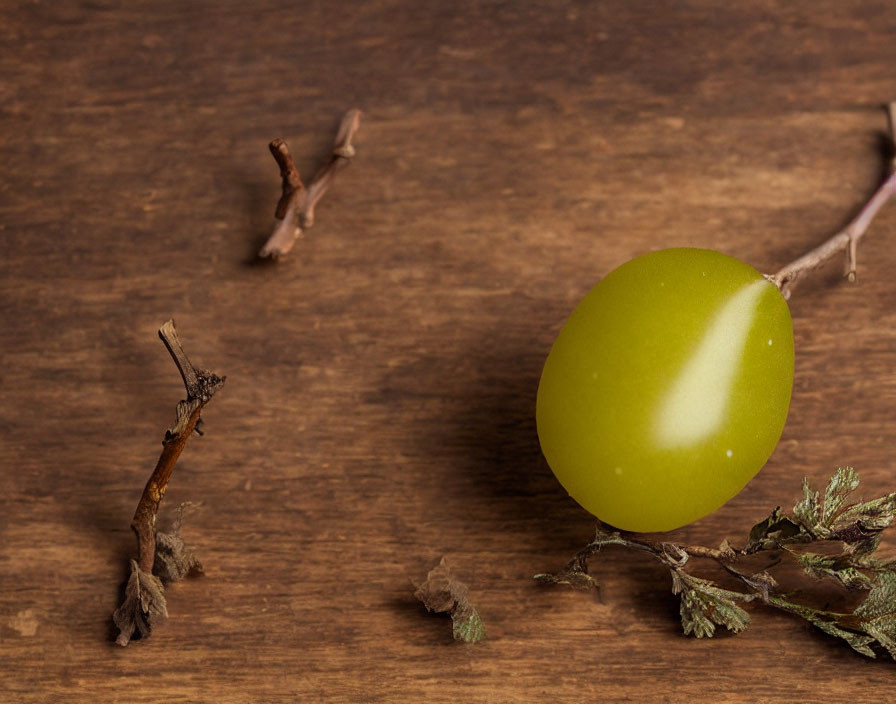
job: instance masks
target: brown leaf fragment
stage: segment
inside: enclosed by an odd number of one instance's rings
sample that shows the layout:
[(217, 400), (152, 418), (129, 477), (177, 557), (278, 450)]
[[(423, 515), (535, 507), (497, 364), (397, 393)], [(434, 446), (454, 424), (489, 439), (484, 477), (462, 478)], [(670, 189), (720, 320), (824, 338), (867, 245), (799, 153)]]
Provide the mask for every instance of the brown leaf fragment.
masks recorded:
[(188, 576), (195, 576), (205, 573), (202, 564), (192, 551), (178, 534), (157, 532), (156, 537), (156, 549), (153, 573), (165, 582), (178, 582)]
[(115, 642), (121, 646), (127, 646), (136, 631), (139, 638), (148, 636), (154, 625), (165, 620), (168, 615), (163, 583), (156, 577), (141, 570), (135, 560), (130, 560), (131, 574), (125, 589), (125, 596), (123, 602), (113, 614), (113, 620), (120, 633)]
[(156, 531), (156, 547), (153, 574), (167, 583), (179, 581), (189, 576), (197, 576), (204, 573), (203, 566), (193, 551), (180, 536), (180, 531), (186, 510), (198, 505), (191, 502), (184, 502), (176, 509), (173, 521), (167, 531)]
[(790, 517), (784, 514), (778, 505), (767, 518), (753, 526), (749, 535), (749, 541), (745, 548), (745, 553), (752, 554), (773, 547), (783, 541), (790, 541), (805, 535), (807, 540), (811, 537), (803, 526)]
[(484, 626), (478, 613), (469, 600), (468, 587), (453, 575), (444, 557), (437, 566), (429, 572), (425, 581), (416, 588), (415, 597), (422, 602), (428, 611), (436, 613), (448, 613), (452, 619), (454, 639), (469, 643), (480, 641), (485, 635)]

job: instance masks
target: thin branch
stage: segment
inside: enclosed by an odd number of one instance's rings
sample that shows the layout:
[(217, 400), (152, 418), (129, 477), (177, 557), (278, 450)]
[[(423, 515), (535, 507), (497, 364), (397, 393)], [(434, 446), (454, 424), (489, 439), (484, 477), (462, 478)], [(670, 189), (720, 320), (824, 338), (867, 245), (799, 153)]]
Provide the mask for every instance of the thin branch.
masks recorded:
[(306, 230), (314, 224), (314, 210), (317, 204), (329, 188), (336, 174), (350, 163), (355, 154), (355, 150), (352, 141), (360, 125), (360, 110), (352, 109), (347, 112), (343, 118), (336, 136), (330, 158), (326, 164), (321, 167), (315, 175), (308, 189), (307, 201), (301, 213), (300, 225)]
[(356, 152), (352, 142), (360, 124), (361, 112), (357, 109), (351, 109), (343, 116), (336, 136), (331, 154), (327, 161), (316, 173), (309, 186), (305, 187), (286, 144), (282, 139), (273, 140), (269, 147), (281, 170), (282, 194), (275, 212), (276, 223), (273, 232), (259, 253), (259, 257), (279, 258), (290, 251), (299, 235), (314, 225), (314, 211), (317, 204), (329, 188), (336, 174), (350, 163)]
[(269, 148), (281, 171), (282, 187), (282, 194), (274, 216), (283, 220), (293, 200), (301, 203), (304, 199), (306, 191), (292, 157), (284, 140), (276, 139), (270, 143)]
[[(640, 537), (636, 534), (617, 531), (599, 521), (596, 536), (593, 541), (577, 552), (558, 575), (567, 576), (583, 572), (587, 575), (587, 561), (607, 546), (616, 545), (650, 553), (671, 567), (682, 567), (690, 557), (712, 559), (735, 577), (744, 581), (746, 576), (734, 569), (733, 564), (738, 558), (749, 554), (742, 550), (736, 550), (728, 546), (719, 549), (662, 541), (653, 541)], [(541, 581), (548, 582), (564, 582), (570, 580), (562, 579), (554, 579), (555, 575), (542, 574), (535, 577)]]
[(176, 409), (176, 422), (165, 434), (162, 452), (140, 498), (131, 525), (137, 537), (138, 559), (131, 561), (131, 572), (122, 603), (113, 615), (113, 620), (120, 632), (115, 642), (125, 647), (136, 632), (145, 637), (149, 634), (154, 623), (168, 617), (162, 581), (153, 573), (158, 541), (162, 538), (162, 549), (176, 549), (183, 553), (190, 569), (199, 566), (198, 561), (179, 544), (173, 544), (171, 537), (156, 533), (156, 522), (160, 504), (165, 494), (176, 462), (194, 430), (198, 432), (201, 411), (224, 382), (224, 378), (193, 366), (187, 357), (178, 338), (173, 321), (169, 320), (159, 329), (159, 335), (172, 357), (183, 379), (188, 398), (179, 402)]
[(197, 371), (190, 362), (183, 349), (174, 326), (173, 320), (169, 320), (159, 329), (159, 335), (173, 359), (180, 373), (189, 397), (194, 397), (198, 394), (199, 386)]
[[(854, 219), (842, 230), (817, 247), (795, 260), (767, 278), (778, 287), (784, 297), (788, 299), (799, 281), (809, 272), (817, 268), (841, 251), (846, 251), (847, 257), (845, 276), (851, 281), (856, 281), (856, 252), (858, 243), (864, 235), (873, 219), (879, 210), (896, 191), (896, 156), (889, 165), (890, 173)], [(892, 144), (896, 144), (896, 102), (892, 102), (887, 105), (889, 124), (889, 136)]]
[(164, 495), (174, 467), (192, 432), (197, 429), (202, 409), (224, 382), (224, 378), (194, 367), (186, 356), (176, 333), (173, 320), (169, 320), (159, 329), (159, 335), (169, 351), (183, 378), (188, 397), (177, 405), (177, 419), (175, 425), (166, 432), (162, 452), (154, 470), (147, 482), (133, 518), (132, 525), (138, 540), (138, 566), (146, 573), (152, 573), (155, 553), (155, 524), (159, 506)]

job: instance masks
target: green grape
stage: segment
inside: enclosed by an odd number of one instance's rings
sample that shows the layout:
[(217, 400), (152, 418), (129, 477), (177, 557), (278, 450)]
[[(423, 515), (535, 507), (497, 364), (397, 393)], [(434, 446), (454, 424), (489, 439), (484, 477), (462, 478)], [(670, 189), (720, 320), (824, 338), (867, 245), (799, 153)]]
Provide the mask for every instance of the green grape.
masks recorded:
[(616, 528), (633, 531), (667, 531), (684, 525), (713, 512), (740, 491), (768, 460), (784, 428), (792, 389), (794, 361), (792, 322), (787, 304), (777, 288), (749, 265), (716, 251), (678, 247), (639, 256), (610, 273), (587, 294), (561, 330), (546, 361), (538, 390), (536, 415), (539, 440), (548, 463), (567, 492), (588, 511)]

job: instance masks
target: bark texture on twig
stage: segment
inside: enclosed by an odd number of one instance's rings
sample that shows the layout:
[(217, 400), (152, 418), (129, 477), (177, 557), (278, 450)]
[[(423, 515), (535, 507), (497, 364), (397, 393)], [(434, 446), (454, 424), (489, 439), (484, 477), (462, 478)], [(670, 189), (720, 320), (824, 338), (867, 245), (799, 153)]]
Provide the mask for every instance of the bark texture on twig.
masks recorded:
[(284, 139), (276, 139), (270, 143), (269, 148), (280, 169), (282, 181), (282, 193), (275, 212), (276, 223), (272, 234), (259, 252), (259, 257), (269, 257), (278, 258), (288, 253), (301, 233), (314, 225), (314, 208), (329, 188), (336, 174), (350, 163), (356, 152), (352, 142), (360, 124), (361, 111), (357, 109), (351, 109), (345, 113), (339, 126), (332, 151), (326, 163), (318, 170), (306, 189)]
[[(169, 320), (159, 329), (159, 335), (172, 357), (183, 379), (188, 397), (177, 404), (175, 424), (166, 431), (161, 455), (143, 491), (131, 524), (138, 541), (138, 559), (131, 561), (131, 574), (122, 604), (113, 615), (113, 619), (120, 632), (116, 643), (125, 646), (136, 629), (143, 636), (147, 636), (154, 622), (166, 618), (167, 612), (162, 583), (153, 573), (156, 560), (157, 540), (156, 522), (160, 504), (165, 493), (176, 462), (193, 431), (199, 432), (200, 412), (224, 382), (224, 378), (210, 372), (194, 367), (185, 354), (178, 337), (173, 321)], [(199, 562), (188, 552), (184, 551), (197, 566)], [(170, 543), (163, 540), (162, 548), (172, 548)]]
[[(820, 245), (768, 277), (780, 290), (785, 299), (789, 298), (796, 285), (807, 273), (817, 268), (839, 252), (846, 251), (847, 257), (845, 275), (852, 282), (856, 277), (856, 262), (857, 246), (878, 211), (896, 191), (896, 156), (889, 163), (890, 173), (853, 220), (842, 230)], [(889, 122), (889, 134), (891, 142), (896, 146), (896, 102), (890, 102), (887, 107)]]
[(186, 357), (177, 335), (173, 320), (168, 320), (159, 331), (159, 335), (167, 347), (183, 378), (188, 397), (177, 404), (175, 425), (166, 431), (162, 452), (156, 466), (145, 487), (132, 522), (132, 527), (138, 537), (138, 565), (143, 572), (152, 573), (155, 555), (155, 524), (159, 505), (165, 493), (176, 462), (192, 432), (198, 428), (201, 410), (224, 382), (224, 378), (207, 371), (195, 368)]

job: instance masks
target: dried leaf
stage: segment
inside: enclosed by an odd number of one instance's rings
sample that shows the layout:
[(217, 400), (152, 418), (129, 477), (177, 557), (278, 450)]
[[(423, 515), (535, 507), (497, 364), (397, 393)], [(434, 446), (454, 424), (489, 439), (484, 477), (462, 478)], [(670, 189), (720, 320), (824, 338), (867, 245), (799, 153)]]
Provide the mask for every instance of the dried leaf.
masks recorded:
[(130, 560), (131, 574), (125, 589), (125, 598), (113, 615), (113, 620), (120, 633), (116, 640), (117, 645), (126, 646), (136, 632), (140, 638), (147, 637), (155, 624), (164, 620), (168, 617), (164, 588), (160, 580), (156, 577), (140, 570), (135, 560)]
[[(823, 632), (841, 639), (862, 655), (875, 658), (875, 648), (883, 648), (896, 660), (896, 559), (882, 560), (874, 557), (882, 532), (896, 521), (896, 492), (859, 504), (846, 505), (848, 498), (858, 487), (859, 479), (852, 467), (838, 468), (826, 486), (823, 499), (803, 480), (802, 497), (795, 506), (792, 518), (777, 508), (765, 519), (751, 529), (748, 545), (738, 551), (725, 539), (717, 550), (653, 540), (633, 534), (614, 532), (599, 525), (594, 539), (570, 561), (560, 573), (536, 575), (536, 579), (542, 583), (596, 586), (596, 582), (587, 572), (587, 560), (608, 544), (648, 552), (671, 569), (673, 593), (680, 595), (680, 613), (684, 633), (700, 638), (713, 636), (720, 625), (736, 633), (748, 626), (750, 617), (739, 603), (757, 599), (803, 618)], [(865, 600), (851, 612), (824, 611), (792, 602), (776, 593), (780, 587), (768, 571), (749, 575), (738, 569), (738, 559), (766, 550), (783, 549), (797, 560), (810, 577), (832, 579), (848, 590), (869, 590)], [(714, 559), (746, 588), (745, 593), (719, 588), (713, 581), (696, 577), (685, 570), (693, 557)], [(818, 551), (805, 552), (796, 546), (817, 544), (824, 546)]]
[(820, 579), (825, 577), (835, 579), (848, 589), (870, 589), (873, 581), (864, 573), (844, 560), (842, 556), (829, 556), (808, 552), (804, 553), (790, 551), (802, 566), (807, 574)]
[(672, 592), (681, 596), (680, 613), (685, 636), (693, 634), (696, 638), (713, 637), (716, 625), (722, 625), (734, 633), (738, 633), (746, 628), (750, 621), (749, 613), (736, 604), (736, 601), (751, 601), (755, 596), (715, 587), (712, 582), (695, 577), (679, 569), (672, 569)]
[(859, 478), (852, 467), (838, 469), (828, 482), (823, 503), (819, 506), (819, 493), (810, 491), (807, 478), (803, 483), (803, 498), (794, 506), (794, 515), (813, 537), (821, 539), (835, 539), (858, 545), (868, 542), (861, 551), (870, 552), (877, 548), (874, 534), (889, 526), (896, 517), (896, 495), (888, 495), (872, 501), (844, 507), (847, 497), (859, 486)]
[(170, 526), (166, 532), (156, 531), (156, 546), (153, 573), (165, 582), (174, 582), (179, 581), (189, 576), (196, 576), (204, 573), (203, 566), (192, 550), (188, 547), (180, 536), (180, 532), (187, 509), (194, 508), (198, 505), (192, 502), (184, 502), (179, 505), (176, 510)]
[(830, 480), (826, 489), (821, 518), (821, 522), (825, 527), (830, 527), (843, 506), (848, 495), (858, 487), (859, 479), (852, 467), (839, 468)]
[(471, 607), (466, 610), (456, 610), (452, 615), (452, 622), (453, 626), (452, 630), (454, 639), (469, 643), (473, 643), (478, 642), (484, 638), (485, 634), (485, 629), (481, 619), (477, 612)]
[(767, 518), (753, 526), (750, 532), (747, 546), (743, 549), (745, 553), (750, 553), (790, 541), (796, 537), (802, 535), (808, 537), (808, 535), (801, 525), (782, 513), (780, 507), (776, 507)]
[(454, 639), (469, 643), (480, 641), (485, 635), (485, 628), (476, 610), (470, 602), (467, 586), (455, 578), (446, 563), (443, 557), (439, 565), (429, 572), (424, 583), (418, 586), (414, 596), (421, 601), (429, 612), (448, 613), (452, 618)]
[(204, 572), (202, 564), (190, 548), (186, 546), (182, 538), (176, 534), (158, 532), (156, 536), (156, 547), (153, 573), (165, 582), (177, 582), (188, 576), (195, 576)]
[(865, 618), (877, 618), (896, 613), (896, 575), (891, 572), (884, 572), (878, 575), (876, 584), (864, 601), (855, 610), (856, 615)]
[(871, 636), (896, 660), (896, 575), (892, 572), (882, 572), (877, 575), (877, 581), (866, 598), (854, 611), (854, 616), (860, 617), (862, 627)]
[[(854, 526), (867, 533), (879, 532), (890, 526), (896, 517), (896, 494), (889, 494), (870, 501), (861, 503), (850, 506), (843, 510), (835, 523), (835, 528), (838, 533), (847, 533), (849, 528)], [(842, 539), (838, 534), (838, 539)]]
[(823, 527), (820, 522), (821, 518), (821, 510), (819, 504), (819, 493), (811, 491), (809, 485), (808, 478), (804, 478), (802, 487), (803, 493), (803, 497), (794, 507), (793, 514), (803, 527), (813, 535), (823, 537)]
[(830, 538), (847, 544), (849, 553), (859, 558), (871, 555), (879, 547), (882, 531), (889, 527), (896, 519), (896, 494), (889, 494), (873, 500), (852, 505), (842, 509), (832, 522)]
[(836, 621), (837, 614), (833, 614), (792, 603), (782, 598), (775, 597), (770, 600), (771, 604), (781, 609), (802, 617), (816, 627), (828, 634), (842, 639), (858, 652), (868, 657), (875, 658), (875, 654), (870, 646), (874, 643), (875, 639), (869, 635), (841, 628)]

